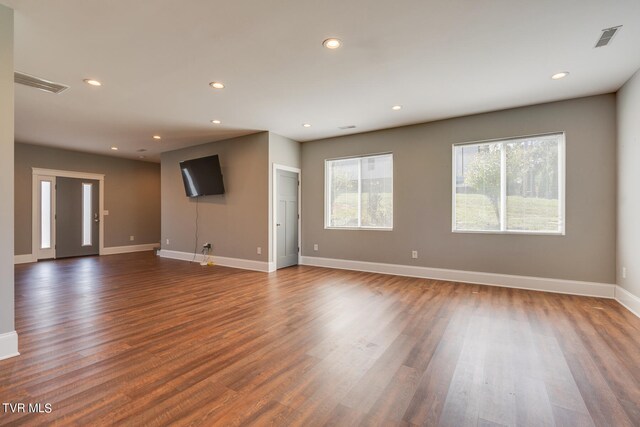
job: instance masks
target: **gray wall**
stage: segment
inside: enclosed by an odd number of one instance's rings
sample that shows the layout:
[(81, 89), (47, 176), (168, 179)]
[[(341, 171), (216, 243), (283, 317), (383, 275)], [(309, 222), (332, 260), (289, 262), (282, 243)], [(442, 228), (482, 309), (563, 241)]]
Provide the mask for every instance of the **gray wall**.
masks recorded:
[(268, 231), (269, 239), (270, 261), (275, 261), (275, 254), (272, 249), (273, 245), (272, 209), (273, 205), (273, 165), (276, 164), (301, 169), (302, 160), (301, 157), (301, 143), (273, 133), (269, 133), (269, 194), (268, 217), (269, 230)]
[[(301, 144), (298, 142), (282, 136), (273, 133), (269, 133), (269, 161), (271, 165), (276, 164), (298, 168), (301, 168), (302, 163), (301, 152)], [(272, 173), (272, 167), (270, 171)]]
[[(152, 163), (26, 144), (17, 143), (15, 151), (15, 219), (16, 223), (15, 254), (31, 254), (32, 167), (70, 171), (105, 174), (105, 210), (109, 210), (109, 215), (104, 217), (104, 247), (112, 247), (158, 243), (160, 239), (160, 165)], [(132, 234), (136, 240), (129, 241)]]
[[(640, 70), (628, 81), (618, 93), (617, 99), (618, 103), (618, 246), (617, 250), (618, 260), (618, 284), (640, 298), (640, 133)], [(627, 271), (627, 277), (623, 278), (621, 272), (624, 266)]]
[[(261, 261), (268, 261), (268, 165), (269, 135), (266, 131), (246, 136), (163, 153), (161, 157), (162, 195), (162, 248), (182, 252), (200, 252), (204, 243), (209, 242), (213, 243), (213, 254), (219, 256)], [(186, 197), (179, 167), (179, 161), (219, 154), (226, 194), (222, 195), (200, 197), (198, 201)], [(197, 246), (195, 240), (196, 226), (196, 205), (198, 205), (198, 239)], [(257, 247), (262, 247), (262, 254), (257, 254)], [(168, 245), (166, 239), (171, 240)]]
[[(615, 283), (616, 210), (616, 96), (610, 94), (464, 117), (418, 125), (304, 143), (302, 151), (303, 229), (303, 255), (461, 270), (610, 283)], [(554, 131), (566, 131), (566, 236), (463, 234), (451, 233), (451, 166), (451, 144), (456, 143), (541, 133)], [(394, 231), (325, 230), (323, 223), (324, 201), (324, 159), (373, 153), (394, 152)], [(411, 259), (411, 250), (419, 250), (419, 260)], [(319, 244), (319, 251), (313, 251), (313, 243)]]
[(0, 193), (4, 199), (0, 205), (0, 334), (14, 331), (14, 295), (13, 238), (14, 234), (13, 199), (13, 184), (14, 123), (13, 40), (13, 10), (0, 5)]

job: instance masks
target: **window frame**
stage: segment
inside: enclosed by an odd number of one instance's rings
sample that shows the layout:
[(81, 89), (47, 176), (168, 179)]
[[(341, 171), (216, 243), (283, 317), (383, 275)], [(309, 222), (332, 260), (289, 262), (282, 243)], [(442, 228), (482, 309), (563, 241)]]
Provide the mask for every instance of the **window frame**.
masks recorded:
[[(452, 170), (452, 200), (452, 222), (451, 229), (452, 233), (469, 234), (525, 235), (552, 236), (566, 236), (566, 131), (556, 131), (543, 133), (501, 138), (482, 140), (452, 144), (452, 156), (451, 160)], [(559, 138), (558, 157), (558, 209), (560, 226), (558, 231), (512, 230), (507, 230), (506, 227), (507, 220), (506, 195), (506, 151), (504, 147), (508, 142), (522, 139), (543, 137), (557, 134)], [(500, 143), (504, 146), (501, 148), (501, 195), (500, 230), (460, 230), (456, 229), (456, 156), (455, 151), (457, 147), (471, 145), (490, 144)]]
[[(364, 231), (393, 231), (395, 216), (393, 214), (395, 187), (395, 181), (394, 177), (395, 173), (393, 152), (382, 152), (363, 155), (356, 155), (325, 159), (324, 164), (324, 229), (329, 230), (341, 230)], [(331, 187), (328, 182), (329, 170), (328, 170), (330, 162), (344, 160), (351, 160), (356, 159), (360, 160), (372, 157), (378, 157), (382, 156), (391, 156), (391, 169), (392, 185), (391, 189), (392, 199), (391, 203), (392, 213), (391, 227), (372, 227), (368, 226), (346, 227), (330, 226), (331, 208), (329, 201), (331, 194)], [(358, 222), (361, 223), (361, 200), (359, 196), (358, 218)], [(362, 184), (361, 170), (359, 168), (358, 186), (360, 191)]]

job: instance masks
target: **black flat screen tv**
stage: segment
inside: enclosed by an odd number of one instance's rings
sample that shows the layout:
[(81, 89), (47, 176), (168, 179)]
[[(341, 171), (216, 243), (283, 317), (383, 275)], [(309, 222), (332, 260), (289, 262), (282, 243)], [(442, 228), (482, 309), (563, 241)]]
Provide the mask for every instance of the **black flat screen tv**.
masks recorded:
[(180, 162), (180, 167), (186, 194), (189, 197), (194, 197), (224, 194), (224, 187), (220, 164), (218, 155), (211, 156), (184, 161)]

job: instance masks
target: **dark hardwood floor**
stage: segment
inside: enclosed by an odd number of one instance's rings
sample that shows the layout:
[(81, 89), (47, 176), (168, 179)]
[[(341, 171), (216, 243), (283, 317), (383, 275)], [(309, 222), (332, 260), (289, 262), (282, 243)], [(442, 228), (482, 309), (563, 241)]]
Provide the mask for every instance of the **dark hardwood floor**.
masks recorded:
[(615, 301), (310, 267), (294, 267), (268, 274), (161, 259), (147, 253), (50, 261), (16, 267), (16, 311), (21, 357), (0, 361), (0, 402), (51, 403), (51, 414), (0, 413), (0, 424), (92, 425), (401, 425), (640, 426), (640, 321)]

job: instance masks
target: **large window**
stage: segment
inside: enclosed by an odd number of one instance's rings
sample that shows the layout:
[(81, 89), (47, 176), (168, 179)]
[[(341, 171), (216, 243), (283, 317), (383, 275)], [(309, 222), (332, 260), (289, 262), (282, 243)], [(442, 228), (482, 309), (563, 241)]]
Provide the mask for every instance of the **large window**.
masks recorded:
[(453, 231), (464, 232), (564, 234), (564, 133), (557, 133), (487, 142), (453, 145)]
[(382, 154), (363, 157), (355, 157), (342, 159), (326, 160), (325, 165), (325, 228), (386, 229), (391, 229), (393, 225), (393, 154)]

